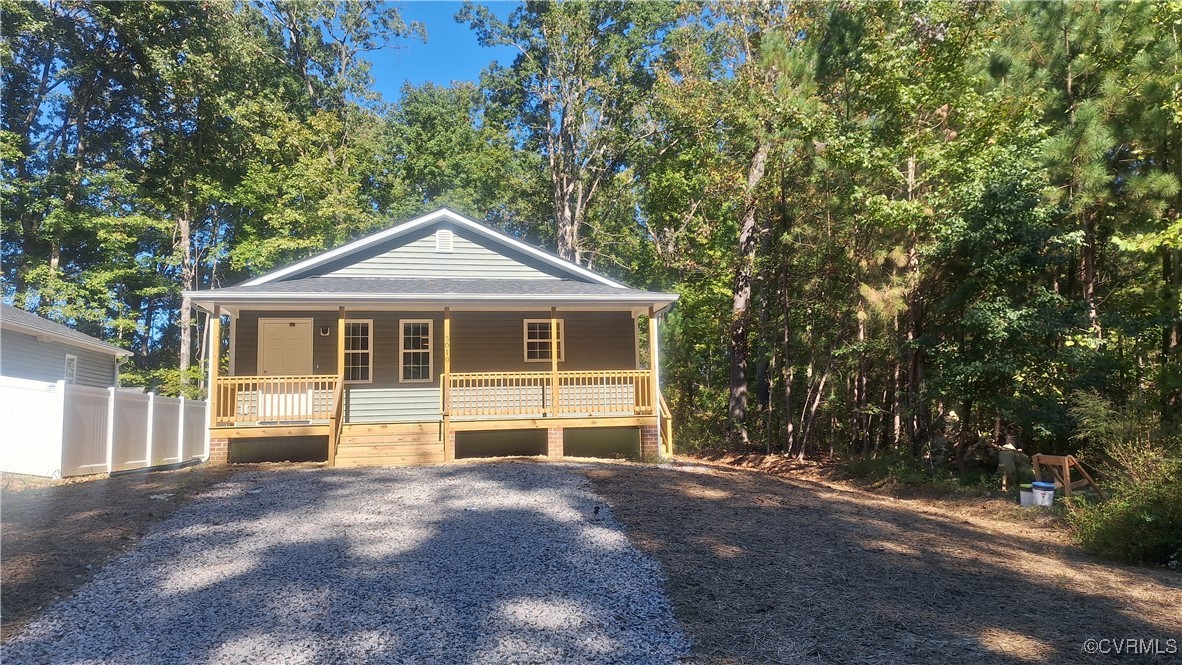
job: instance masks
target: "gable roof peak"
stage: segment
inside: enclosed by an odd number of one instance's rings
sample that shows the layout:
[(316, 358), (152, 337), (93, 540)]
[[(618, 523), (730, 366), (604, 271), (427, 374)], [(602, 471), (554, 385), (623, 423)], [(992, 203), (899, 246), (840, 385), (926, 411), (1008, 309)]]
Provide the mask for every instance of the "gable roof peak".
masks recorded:
[(410, 233), (445, 221), (472, 232), (502, 246), (524, 254), (567, 273), (573, 278), (617, 288), (627, 288), (625, 285), (533, 245), (519, 240), (446, 207), (440, 207), (433, 211), (387, 229), (372, 234), (283, 268), (268, 273), (244, 282), (242, 286), (254, 286), (298, 277), (316, 268), (364, 251), (384, 242), (393, 240)]

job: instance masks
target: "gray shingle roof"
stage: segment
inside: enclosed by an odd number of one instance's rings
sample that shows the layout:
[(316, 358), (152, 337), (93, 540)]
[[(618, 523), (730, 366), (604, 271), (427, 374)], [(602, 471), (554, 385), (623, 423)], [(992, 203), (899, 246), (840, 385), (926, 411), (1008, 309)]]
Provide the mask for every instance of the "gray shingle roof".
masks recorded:
[(521, 295), (585, 296), (617, 296), (627, 299), (644, 299), (667, 300), (671, 298), (670, 294), (615, 287), (572, 280), (550, 279), (458, 279), (436, 278), (382, 278), (372, 277), (352, 278), (330, 277), (307, 278), (272, 282), (251, 286), (239, 286), (203, 291), (199, 295), (206, 298), (253, 294), (295, 295), (300, 294), (346, 294), (388, 296), (398, 299), (408, 299), (417, 296), (504, 296), (507, 300)]
[(65, 343), (72, 343), (92, 348), (99, 348), (116, 355), (132, 355), (129, 351), (77, 331), (69, 327), (43, 318), (19, 308), (6, 304), (0, 303), (0, 325), (18, 329), (22, 332), (35, 335), (39, 333), (51, 336)]

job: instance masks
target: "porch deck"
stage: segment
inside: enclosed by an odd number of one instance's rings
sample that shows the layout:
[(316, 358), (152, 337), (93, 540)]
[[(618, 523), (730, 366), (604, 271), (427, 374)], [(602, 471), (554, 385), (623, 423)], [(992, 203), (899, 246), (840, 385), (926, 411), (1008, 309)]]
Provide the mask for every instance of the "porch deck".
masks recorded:
[[(333, 465), (341, 444), (387, 445), (392, 460), (409, 463), (444, 461), (449, 432), (481, 430), (658, 426), (662, 453), (672, 455), (672, 432), (668, 408), (655, 392), (650, 370), (602, 370), (592, 371), (451, 373), (441, 379), (438, 419), (431, 422), (350, 423), (343, 410), (346, 384), (335, 375), (279, 376), (217, 376), (213, 383), (210, 427), (216, 436), (228, 438), (259, 438), (293, 436), (328, 436), (329, 463)], [(366, 452), (380, 457), (383, 451), (374, 447)], [(409, 444), (414, 446), (413, 456), (405, 449)]]

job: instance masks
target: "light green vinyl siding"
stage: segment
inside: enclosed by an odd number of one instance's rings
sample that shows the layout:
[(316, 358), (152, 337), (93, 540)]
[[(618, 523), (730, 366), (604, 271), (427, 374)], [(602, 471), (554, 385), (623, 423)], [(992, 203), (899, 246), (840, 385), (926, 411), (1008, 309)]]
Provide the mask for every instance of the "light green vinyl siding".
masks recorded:
[(351, 385), (347, 387), (345, 404), (346, 422), (355, 423), (394, 422), (417, 422), (441, 419), (441, 394), (438, 385), (413, 388), (368, 388), (362, 385)]
[(347, 265), (332, 267), (324, 275), (334, 277), (440, 278), (499, 279), (535, 279), (544, 280), (559, 279), (556, 275), (541, 269), (541, 265), (521, 257), (512, 257), (480, 243), (476, 237), (463, 235), (458, 231), (441, 227), (453, 231), (452, 252), (437, 252), (434, 229), (425, 236), (413, 238), (405, 243)]

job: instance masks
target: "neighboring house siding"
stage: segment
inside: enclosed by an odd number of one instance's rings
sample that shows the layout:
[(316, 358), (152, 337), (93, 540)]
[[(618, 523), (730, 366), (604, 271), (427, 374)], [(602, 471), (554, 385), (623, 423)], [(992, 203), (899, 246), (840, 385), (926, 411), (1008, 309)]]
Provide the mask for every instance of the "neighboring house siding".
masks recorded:
[(506, 255), (504, 248), (491, 248), (485, 239), (442, 226), (438, 227), (453, 231), (453, 250), (449, 253), (436, 252), (435, 228), (423, 235), (416, 234), (403, 244), (360, 259), (353, 257), (347, 265), (330, 265), (316, 272), (321, 275), (337, 277), (444, 278), (521, 279), (558, 279), (553, 268), (524, 255), (517, 257)]
[(107, 387), (115, 385), (116, 375), (115, 355), (61, 343), (55, 340), (42, 342), (30, 335), (5, 329), (0, 336), (0, 375), (51, 382), (64, 379), (65, 358), (67, 354), (77, 356), (77, 385), (97, 387)]
[[(442, 314), (438, 312), (347, 312), (348, 319), (373, 319), (373, 383), (346, 384), (346, 422), (430, 421), (441, 418), (440, 376), (443, 370), (442, 344), (443, 340)], [(452, 314), (452, 372), (494, 372), (549, 371), (549, 363), (523, 361), (523, 319), (548, 319), (549, 312), (457, 312)], [(560, 312), (558, 316), (565, 321), (566, 360), (559, 363), (560, 370), (636, 369), (636, 324), (627, 312)], [(235, 324), (235, 375), (257, 374), (258, 318), (313, 318), (313, 364), (316, 374), (336, 374), (337, 316), (335, 312), (297, 312), (265, 313), (243, 312)], [(428, 383), (402, 383), (398, 381), (398, 322), (402, 319), (427, 319), (433, 322), (432, 382)], [(332, 332), (328, 337), (320, 337), (319, 329), (328, 326)]]

